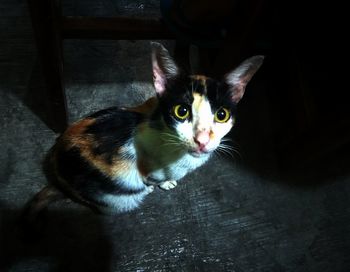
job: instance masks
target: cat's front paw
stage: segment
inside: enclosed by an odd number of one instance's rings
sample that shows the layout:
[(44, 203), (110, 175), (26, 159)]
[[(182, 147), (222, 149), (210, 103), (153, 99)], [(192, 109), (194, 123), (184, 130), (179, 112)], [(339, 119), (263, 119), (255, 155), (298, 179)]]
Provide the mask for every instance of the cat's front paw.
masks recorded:
[(169, 190), (175, 188), (177, 185), (177, 181), (175, 180), (167, 180), (169, 181), (165, 181), (160, 184), (159, 187), (160, 188), (164, 190)]
[(149, 186), (147, 186), (146, 190), (148, 194), (152, 193), (154, 191), (155, 187), (156, 186), (151, 185)]

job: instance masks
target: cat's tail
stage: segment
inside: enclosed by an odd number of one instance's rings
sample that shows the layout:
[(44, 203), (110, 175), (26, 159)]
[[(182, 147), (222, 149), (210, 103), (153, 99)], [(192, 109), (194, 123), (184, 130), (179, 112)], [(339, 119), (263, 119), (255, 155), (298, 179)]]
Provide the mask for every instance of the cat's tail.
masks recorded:
[(36, 194), (25, 206), (20, 216), (18, 223), (19, 228), (21, 236), (25, 240), (30, 241), (35, 239), (42, 234), (46, 221), (46, 214), (48, 205), (58, 200), (64, 199), (65, 197), (62, 192), (49, 184)]

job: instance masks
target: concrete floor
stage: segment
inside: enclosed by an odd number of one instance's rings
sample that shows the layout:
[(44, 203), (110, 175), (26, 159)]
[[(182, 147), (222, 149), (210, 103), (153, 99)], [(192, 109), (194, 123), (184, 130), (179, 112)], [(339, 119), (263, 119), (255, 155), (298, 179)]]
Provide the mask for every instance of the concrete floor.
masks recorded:
[[(350, 204), (350, 175), (341, 168), (336, 168), (332, 176), (319, 180), (323, 166), (306, 174), (312, 185), (302, 186), (306, 173), (296, 173), (288, 178), (278, 170), (277, 159), (272, 147), (272, 120), (277, 119), (270, 109), (266, 90), (270, 85), (263, 79), (267, 72), (262, 71), (248, 87), (247, 94), (239, 110), (239, 122), (232, 135), (240, 151), (240, 156), (236, 155), (234, 160), (228, 157), (215, 157), (206, 165), (184, 179), (175, 190), (167, 192), (157, 190), (149, 196), (140, 209), (130, 213), (116, 216), (101, 216), (71, 202), (58, 203), (49, 210), (45, 231), (37, 241), (31, 244), (23, 243), (17, 235), (15, 223), (22, 206), (46, 183), (41, 167), (42, 160), (57, 136), (42, 120), (43, 111), (39, 93), (45, 88), (37, 58), (26, 2), (8, 0), (0, 2), (0, 208), (0, 271), (209, 271), (304, 271), (349, 271), (350, 267)], [(65, 42), (65, 70), (70, 122), (94, 111), (113, 105), (129, 105), (134, 104), (153, 94), (148, 42), (110, 41), (74, 41)], [(148, 3), (123, 1), (126, 13), (133, 9), (148, 10), (157, 14), (156, 0)], [(102, 13), (108, 10), (124, 11), (112, 2), (101, 1), (100, 8), (93, 11)], [(72, 1), (64, 5), (65, 12), (74, 14), (84, 6), (78, 1)]]

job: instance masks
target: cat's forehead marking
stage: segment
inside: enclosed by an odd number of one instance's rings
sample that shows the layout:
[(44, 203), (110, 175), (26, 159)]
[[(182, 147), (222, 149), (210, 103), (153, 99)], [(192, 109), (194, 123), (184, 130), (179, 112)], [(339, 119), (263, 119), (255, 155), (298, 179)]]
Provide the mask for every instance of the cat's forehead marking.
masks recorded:
[(192, 106), (193, 112), (193, 116), (196, 116), (196, 118), (205, 119), (210, 118), (211, 114), (211, 109), (210, 104), (206, 96), (196, 92), (193, 93), (193, 98), (194, 98)]
[(193, 98), (194, 98), (192, 106), (192, 121), (193, 129), (192, 127), (193, 132), (191, 133), (197, 133), (197, 131), (203, 131), (205, 130), (210, 131), (210, 127), (213, 119), (213, 115), (212, 113), (210, 104), (206, 96), (197, 92), (193, 92)]
[(193, 75), (191, 76), (190, 76), (192, 87), (192, 91), (199, 92), (197, 93), (202, 93), (206, 94), (207, 92), (207, 77), (203, 75)]
[(193, 107), (196, 112), (199, 112), (201, 106), (202, 106), (205, 99), (205, 96), (204, 96), (197, 92), (193, 92), (193, 99), (194, 97), (193, 103)]

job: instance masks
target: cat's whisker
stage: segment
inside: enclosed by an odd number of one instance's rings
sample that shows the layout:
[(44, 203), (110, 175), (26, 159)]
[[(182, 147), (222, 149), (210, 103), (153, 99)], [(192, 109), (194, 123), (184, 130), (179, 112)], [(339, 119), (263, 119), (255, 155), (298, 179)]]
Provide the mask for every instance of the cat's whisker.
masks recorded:
[(165, 136), (161, 136), (161, 140), (166, 141), (170, 140), (180, 142), (180, 139), (176, 137)]
[(217, 149), (219, 153), (220, 151), (221, 153), (229, 155), (235, 159), (234, 153), (235, 154), (237, 154), (241, 159), (241, 155), (238, 150), (233, 147), (229, 145), (226, 145), (221, 143), (218, 147)]
[(172, 153), (175, 152), (175, 153), (180, 151), (184, 151), (183, 145), (181, 145), (170, 143), (166, 143), (162, 145), (162, 148), (167, 147), (169, 147), (170, 148)]
[(231, 145), (221, 144), (219, 145), (222, 147), (233, 151), (237, 151), (238, 153), (239, 148)]
[(162, 141), (167, 142), (175, 142), (182, 143), (181, 138), (180, 140), (179, 136), (172, 134), (164, 132), (162, 133), (161, 133), (160, 137)]
[(163, 142), (161, 146), (180, 146), (180, 144), (175, 142), (165, 142), (164, 144)]
[(233, 144), (234, 140), (231, 139), (226, 137), (225, 139), (225, 137), (221, 139), (221, 142), (232, 142)]
[(180, 144), (181, 142), (180, 141), (176, 139), (166, 138), (162, 138), (162, 142), (167, 143), (176, 143)]
[(215, 154), (219, 157), (220, 157), (224, 155), (226, 155), (226, 154), (221, 148), (217, 148), (214, 153)]
[(234, 140), (230, 138), (223, 138), (223, 141), (221, 142), (229, 142), (229, 145), (237, 149), (241, 148), (240, 147), (240, 145)]
[(168, 136), (173, 137), (180, 137), (178, 135), (173, 133), (167, 132), (162, 132), (159, 134)]
[(179, 146), (177, 147), (183, 148), (185, 146), (183, 142), (182, 142), (177, 139), (161, 139), (163, 140), (163, 144), (162, 142), (161, 146)]
[(225, 149), (232, 150), (230, 151), (235, 151), (236, 152), (237, 151), (238, 153), (238, 149), (235, 148), (231, 146), (227, 145), (225, 145), (221, 144), (221, 147)]
[(215, 155), (218, 157), (220, 157), (221, 153), (220, 153), (219, 149), (215, 149), (213, 153)]
[(226, 149), (221, 146), (218, 146), (217, 149), (219, 152), (226, 152)]
[[(239, 145), (233, 140), (229, 138), (223, 138), (221, 141), (220, 146), (225, 147), (226, 147), (237, 152), (238, 152), (239, 148)], [(224, 144), (228, 142), (229, 142), (228, 144)]]
[(226, 156), (232, 157), (234, 160), (234, 155), (230, 152), (226, 150), (221, 150), (221, 153)]

